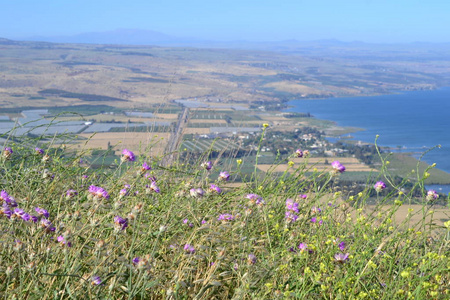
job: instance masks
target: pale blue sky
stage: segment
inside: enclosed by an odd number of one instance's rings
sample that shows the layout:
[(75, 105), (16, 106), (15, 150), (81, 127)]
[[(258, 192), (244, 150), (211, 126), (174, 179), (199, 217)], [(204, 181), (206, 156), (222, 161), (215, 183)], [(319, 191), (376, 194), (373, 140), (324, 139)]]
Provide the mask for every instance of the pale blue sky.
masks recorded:
[(180, 37), (191, 37), (215, 40), (236, 40), (241, 39), (257, 41), (263, 40), (268, 41), (290, 39), (304, 40), (335, 39), (346, 41), (358, 40), (368, 42), (411, 42), (415, 41), (436, 42), (450, 42), (450, 1), (444, 0), (263, 0), (119, 0), (0, 0), (0, 37), (13, 38), (21, 38), (33, 36), (71, 35), (86, 32), (115, 30), (119, 28), (142, 29), (153, 30)]

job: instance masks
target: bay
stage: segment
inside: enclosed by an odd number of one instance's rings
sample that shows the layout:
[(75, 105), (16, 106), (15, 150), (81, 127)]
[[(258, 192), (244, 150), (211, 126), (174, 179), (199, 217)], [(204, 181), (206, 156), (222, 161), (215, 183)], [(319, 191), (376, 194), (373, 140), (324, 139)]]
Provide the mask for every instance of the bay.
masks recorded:
[(436, 90), (403, 92), (398, 94), (367, 97), (357, 97), (335, 98), (316, 100), (294, 100), (286, 103), (291, 107), (285, 111), (309, 113), (319, 119), (335, 121), (340, 126), (346, 126), (364, 128), (363, 130), (352, 133), (353, 139), (369, 143), (375, 143), (376, 135), (380, 135), (376, 143), (380, 146), (389, 147), (405, 152), (413, 152), (417, 158), (433, 147), (440, 145), (442, 146), (426, 153), (421, 159), (430, 164), (436, 163), (438, 168), (450, 173), (450, 88), (441, 88)]

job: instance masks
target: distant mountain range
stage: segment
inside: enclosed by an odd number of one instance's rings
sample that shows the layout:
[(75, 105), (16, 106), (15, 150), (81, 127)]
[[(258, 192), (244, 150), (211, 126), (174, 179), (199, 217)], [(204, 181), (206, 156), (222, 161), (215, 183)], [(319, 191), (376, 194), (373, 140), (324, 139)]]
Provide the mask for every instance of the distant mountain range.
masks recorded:
[[(136, 29), (117, 29), (117, 30), (98, 32), (91, 32), (68, 36), (34, 36), (24, 39), (25, 41), (60, 43), (110, 44), (131, 45), (176, 46), (185, 47), (241, 49), (274, 51), (290, 53), (291, 52), (306, 54), (315, 54), (319, 55), (323, 51), (330, 51), (338, 53), (340, 49), (359, 51), (411, 51), (412, 48), (426, 52), (439, 51), (443, 51), (448, 55), (450, 50), (450, 43), (426, 43), (418, 42), (414, 43), (392, 44), (376, 44), (357, 41), (346, 42), (333, 39), (309, 41), (299, 41), (294, 39), (281, 41), (272, 41), (256, 42), (243, 40), (233, 41), (216, 41), (193, 38), (179, 37), (168, 35), (157, 31)], [(6, 40), (7, 39), (3, 39), (3, 44)]]

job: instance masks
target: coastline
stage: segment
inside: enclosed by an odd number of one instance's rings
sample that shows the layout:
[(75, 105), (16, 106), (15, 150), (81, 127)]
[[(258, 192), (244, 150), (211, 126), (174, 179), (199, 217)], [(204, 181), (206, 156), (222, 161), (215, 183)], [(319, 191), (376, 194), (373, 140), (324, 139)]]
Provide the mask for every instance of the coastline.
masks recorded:
[[(312, 117), (311, 124), (320, 125), (320, 130), (325, 131), (327, 139), (333, 142), (339, 141), (352, 144), (377, 144), (380, 148), (393, 157), (398, 157), (401, 161), (406, 155), (410, 158), (403, 169), (416, 170), (420, 164), (419, 171), (424, 170), (436, 161), (438, 163), (436, 168), (431, 169), (430, 173), (437, 173), (433, 180), (428, 179), (426, 184), (436, 189), (442, 188), (442, 191), (450, 192), (450, 176), (449, 167), (446, 161), (448, 157), (448, 145), (443, 145), (445, 149), (435, 150), (429, 153), (429, 149), (437, 148), (436, 140), (446, 143), (448, 132), (440, 135), (434, 131), (449, 127), (434, 125), (431, 132), (418, 133), (410, 139), (407, 132), (408, 128), (393, 129), (398, 124), (384, 124), (385, 119), (390, 122), (398, 116), (381, 116), (386, 113), (394, 113), (399, 103), (394, 102), (414, 104), (414, 101), (421, 103), (423, 106), (418, 110), (422, 115), (414, 120), (416, 116), (411, 112), (410, 122), (418, 123), (411, 125), (421, 126), (423, 122), (435, 122), (434, 117), (431, 119), (424, 117), (423, 113), (427, 106), (438, 108), (439, 102), (435, 105), (424, 105), (425, 101), (417, 101), (421, 97), (437, 98), (441, 102), (444, 95), (446, 101), (450, 92), (450, 88), (444, 87), (431, 90), (405, 91), (393, 94), (378, 96), (370, 96), (340, 97), (324, 99), (298, 99), (287, 103), (288, 107), (284, 112), (291, 112), (310, 113)], [(364, 105), (366, 110), (372, 109), (371, 114), (359, 114)], [(374, 137), (380, 133), (381, 137), (377, 142)], [(409, 111), (398, 111), (409, 116)], [(447, 109), (447, 100), (441, 111)], [(445, 119), (441, 116), (436, 116), (436, 120)], [(340, 115), (345, 108), (352, 110), (351, 112), (345, 111)], [(378, 131), (378, 125), (385, 127)], [(364, 98), (360, 101), (354, 102), (359, 98)], [(433, 134), (434, 140), (428, 138)], [(373, 135), (374, 140), (368, 141)], [(370, 125), (368, 129), (364, 124)], [(422, 157), (425, 152), (427, 156)], [(420, 138), (426, 140), (422, 142)], [(409, 124), (400, 124), (404, 126)]]

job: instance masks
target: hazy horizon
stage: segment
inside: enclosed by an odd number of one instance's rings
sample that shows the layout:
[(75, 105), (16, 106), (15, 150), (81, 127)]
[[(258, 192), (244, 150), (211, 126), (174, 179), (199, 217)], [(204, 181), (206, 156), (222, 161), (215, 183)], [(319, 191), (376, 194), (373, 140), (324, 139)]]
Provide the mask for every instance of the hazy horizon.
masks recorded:
[(403, 43), (420, 42), (449, 43), (450, 39), (447, 30), (450, 26), (450, 20), (447, 15), (450, 10), (450, 2), (431, 0), (426, 3), (415, 0), (405, 1), (368, 0), (364, 1), (351, 0), (339, 2), (329, 0), (313, 1), (285, 1), (281, 3), (273, 0), (247, 1), (230, 0), (219, 3), (202, 0), (183, 1), (177, 0), (161, 3), (139, 0), (125, 2), (113, 0), (62, 2), (51, 0), (33, 1), (32, 0), (3, 2), (0, 14), (0, 37), (12, 39), (25, 39), (37, 36), (47, 37), (64, 36), (72, 36), (85, 33), (113, 31), (120, 28), (156, 31), (173, 37), (217, 41), (279, 41), (290, 40), (307, 41), (335, 39), (343, 42), (359, 41), (370, 43)]

